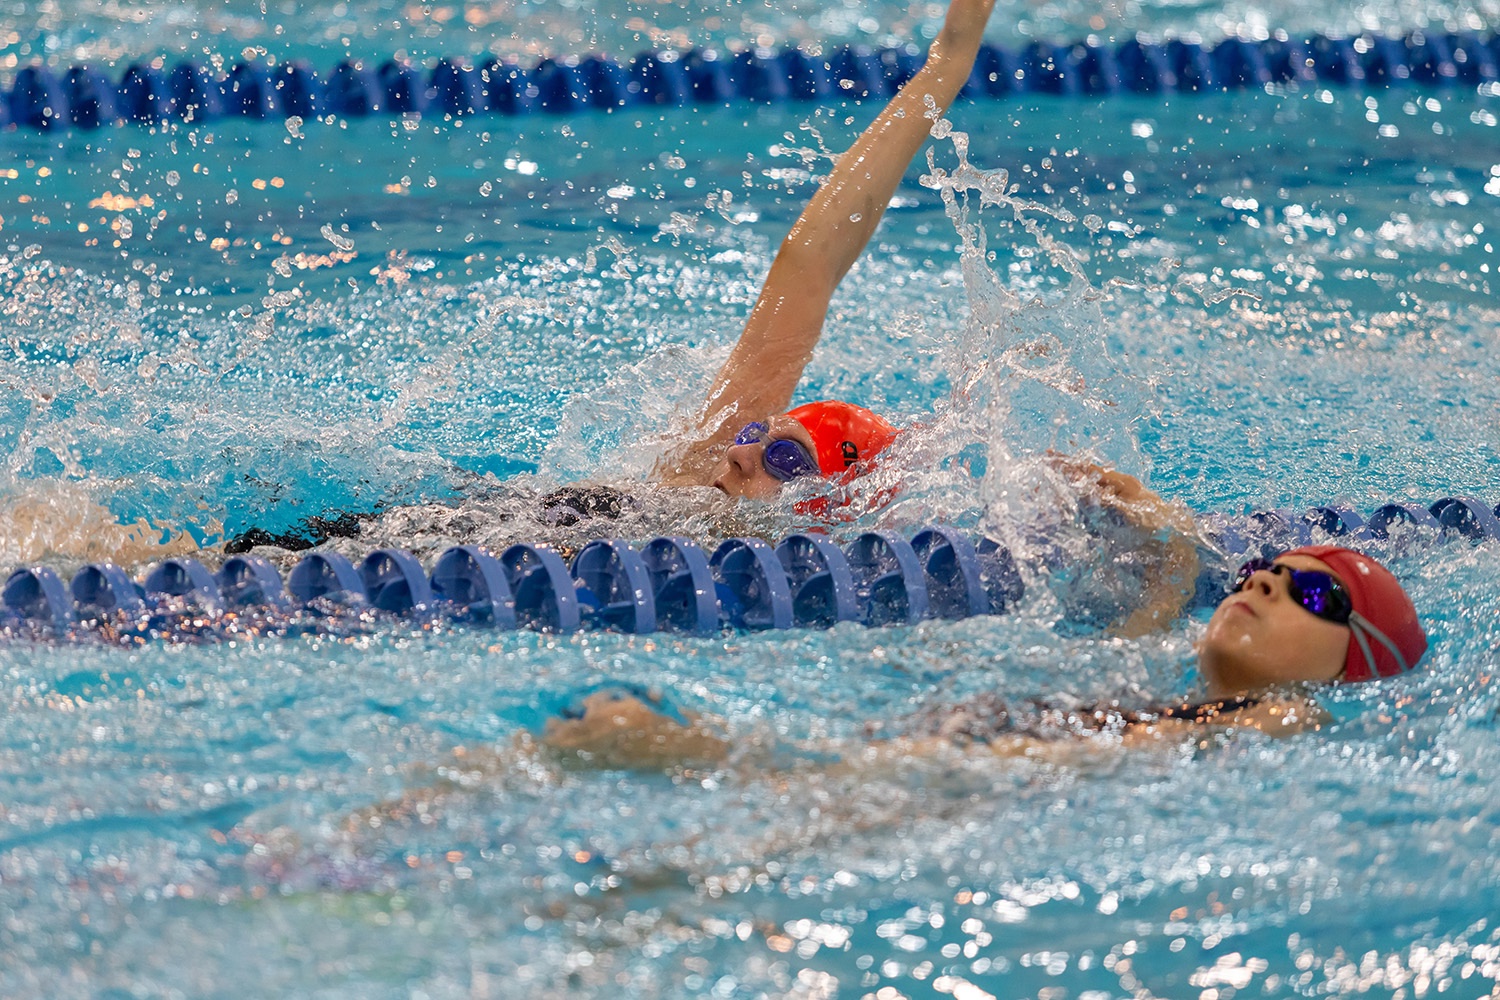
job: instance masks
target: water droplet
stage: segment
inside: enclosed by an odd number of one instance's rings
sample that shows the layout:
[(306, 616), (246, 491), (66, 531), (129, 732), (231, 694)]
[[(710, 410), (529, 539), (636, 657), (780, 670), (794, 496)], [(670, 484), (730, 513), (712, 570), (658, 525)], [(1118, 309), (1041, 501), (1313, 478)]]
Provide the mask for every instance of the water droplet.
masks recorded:
[(335, 232), (331, 224), (324, 224), (320, 230), (320, 234), (340, 251), (348, 252), (354, 248), (353, 240)]

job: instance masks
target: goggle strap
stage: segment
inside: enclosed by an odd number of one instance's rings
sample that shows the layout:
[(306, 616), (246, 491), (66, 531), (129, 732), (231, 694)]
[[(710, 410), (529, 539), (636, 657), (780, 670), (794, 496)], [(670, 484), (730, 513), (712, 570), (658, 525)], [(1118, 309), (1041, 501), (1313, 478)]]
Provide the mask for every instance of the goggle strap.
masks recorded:
[(1382, 645), (1392, 655), (1401, 673), (1408, 671), (1410, 667), (1394, 642), (1359, 613), (1351, 611), (1349, 625), (1372, 673), (1380, 676), (1373, 653), (1366, 637), (1372, 637)]

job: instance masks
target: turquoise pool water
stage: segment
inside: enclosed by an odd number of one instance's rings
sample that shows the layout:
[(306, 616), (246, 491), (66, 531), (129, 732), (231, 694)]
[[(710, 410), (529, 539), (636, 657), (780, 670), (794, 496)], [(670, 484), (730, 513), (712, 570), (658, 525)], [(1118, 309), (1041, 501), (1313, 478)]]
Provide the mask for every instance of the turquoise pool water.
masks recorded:
[[(1336, 726), (1283, 741), (1237, 733), (1194, 746), (1128, 754), (1087, 746), (1072, 761), (955, 759), (858, 772), (799, 764), (803, 739), (859, 740), (920, 708), (995, 689), (1014, 697), (1157, 700), (1189, 689), (1193, 622), (1141, 641), (1061, 634), (1044, 586), (1015, 615), (916, 626), (689, 638), (511, 633), (374, 620), (350, 635), (117, 648), (97, 642), (0, 646), (0, 996), (1199, 996), (1492, 996), (1500, 979), (1496, 545), (1403, 541), (1383, 550), (1412, 591), (1434, 642), (1421, 672), (1329, 695)], [(540, 524), (531, 498), (560, 481), (637, 482), (727, 350), (777, 244), (827, 160), (874, 112), (855, 104), (431, 122), (221, 123), (192, 130), (2, 135), (0, 556), (68, 568), (102, 557), (142, 566), (166, 534), (189, 551), (255, 524), (276, 529), (331, 509), (378, 513), (348, 552), (392, 542), (429, 556), (453, 541), (574, 543), (599, 529)], [(1027, 524), (1039, 480), (1026, 456), (1052, 444), (1089, 446), (1202, 512), (1472, 495), (1500, 502), (1496, 281), (1500, 95), (1458, 90), (1312, 90), (1190, 98), (962, 103), (951, 115), (975, 168), (1008, 170), (1012, 202), (949, 218), (936, 176), (918, 160), (869, 253), (840, 292), (804, 398), (841, 394), (928, 425), (899, 502), (859, 524), (909, 526), (940, 518), (1000, 532)], [(578, 770), (488, 754), (601, 678), (630, 678), (671, 690), (745, 739), (771, 743), (774, 764), (671, 776)], [(783, 535), (802, 521), (790, 510), (645, 490), (621, 534)], [(111, 37), (137, 54), (217, 25), (220, 8), (142, 8), (107, 32), (92, 9), (53, 12), (61, 53)], [(291, 36), (321, 54), (317, 24), (347, 15), (226, 9), (249, 45)], [(640, 14), (537, 5), (535, 15), (617, 25)], [(361, 14), (372, 52), (398, 48), (397, 31)], [(1166, 7), (1109, 15), (1158, 25), (1186, 15)], [(937, 169), (959, 168), (953, 141), (931, 143)], [(1319, 11), (1316, 28), (1363, 14)], [(792, 8), (768, 25), (794, 35)], [(1047, 12), (1074, 29), (1088, 14)]]

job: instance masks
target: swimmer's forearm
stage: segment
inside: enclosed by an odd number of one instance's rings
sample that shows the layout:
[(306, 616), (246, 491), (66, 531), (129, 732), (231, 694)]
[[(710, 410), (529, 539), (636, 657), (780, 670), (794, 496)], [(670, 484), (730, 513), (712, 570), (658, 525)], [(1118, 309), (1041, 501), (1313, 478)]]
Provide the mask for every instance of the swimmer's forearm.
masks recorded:
[(1199, 560), (1196, 547), (1188, 536), (1171, 528), (1164, 528), (1170, 535), (1161, 545), (1157, 580), (1146, 603), (1131, 614), (1118, 626), (1117, 631), (1123, 638), (1135, 638), (1167, 629), (1187, 608), (1193, 596), (1199, 568)]
[(911, 162), (937, 118), (947, 111), (969, 76), (981, 42), (983, 28), (992, 7), (992, 0), (954, 0), (939, 36), (931, 46), (925, 64), (840, 159), (784, 241), (777, 263), (802, 276), (802, 281), (821, 279), (830, 295), (868, 243)]

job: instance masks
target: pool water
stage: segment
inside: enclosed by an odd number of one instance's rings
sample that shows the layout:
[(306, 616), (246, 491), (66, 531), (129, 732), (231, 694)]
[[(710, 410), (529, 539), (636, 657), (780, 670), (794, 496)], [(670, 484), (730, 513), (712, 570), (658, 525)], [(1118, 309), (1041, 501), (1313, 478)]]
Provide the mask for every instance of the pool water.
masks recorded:
[[(1194, 622), (1136, 641), (1060, 628), (1043, 586), (1014, 615), (895, 628), (681, 636), (548, 635), (389, 619), (298, 637), (116, 647), (97, 640), (0, 644), (0, 996), (1199, 996), (1494, 996), (1500, 979), (1496, 544), (1395, 539), (1380, 550), (1411, 589), (1433, 644), (1413, 676), (1327, 694), (1336, 725), (1282, 741), (1241, 732), (1137, 753), (1088, 742), (1059, 759), (964, 758), (837, 766), (802, 745), (852, 746), (920, 709), (996, 690), (1012, 698), (1154, 701), (1190, 691)], [(453, 541), (576, 543), (599, 533), (781, 536), (806, 523), (791, 509), (634, 487), (638, 508), (620, 524), (545, 525), (534, 497), (570, 480), (639, 483), (728, 350), (780, 239), (828, 163), (876, 110), (855, 103), (445, 121), (257, 123), (61, 134), (8, 133), (0, 178), (0, 381), (0, 553), (5, 563), (145, 562), (167, 550), (213, 560), (224, 536), (341, 510), (373, 515), (345, 552), (397, 543), (428, 558)], [(1005, 536), (1031, 523), (1043, 448), (1089, 448), (1201, 513), (1470, 495), (1500, 503), (1496, 278), (1500, 95), (1483, 91), (1310, 89), (1185, 98), (960, 103), (949, 118), (967, 136), (934, 139), (839, 295), (801, 398), (843, 395), (917, 424), (898, 501), (839, 531), (945, 520)], [(715, 716), (746, 748), (730, 767), (665, 775), (570, 768), (508, 749), (581, 688), (607, 678), (637, 679)], [(305, 15), (212, 8), (142, 8), (114, 42), (156, 52), (233, 14), (245, 44), (319, 38)], [(52, 12), (61, 47), (104, 43), (97, 11)], [(398, 47), (397, 32), (370, 16), (366, 44)], [(527, 8), (538, 17), (585, 17), (564, 3)], [(1161, 23), (1183, 15), (1166, 5), (1130, 15)]]

